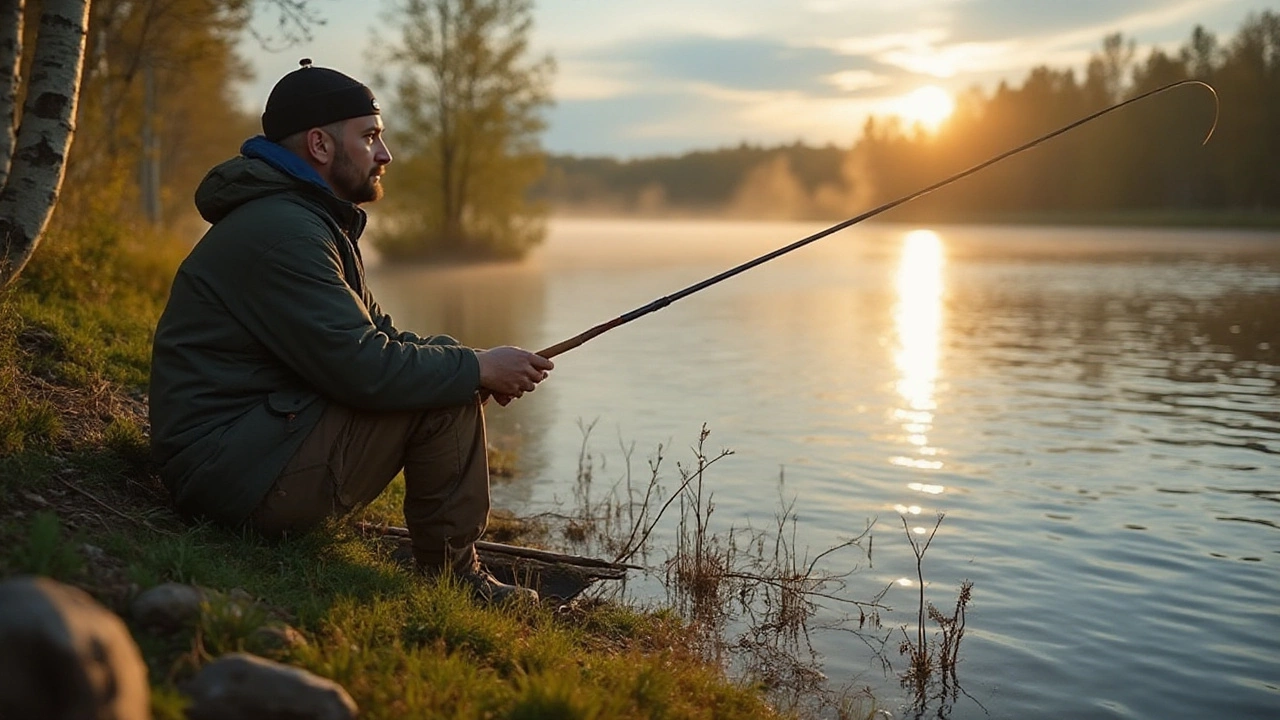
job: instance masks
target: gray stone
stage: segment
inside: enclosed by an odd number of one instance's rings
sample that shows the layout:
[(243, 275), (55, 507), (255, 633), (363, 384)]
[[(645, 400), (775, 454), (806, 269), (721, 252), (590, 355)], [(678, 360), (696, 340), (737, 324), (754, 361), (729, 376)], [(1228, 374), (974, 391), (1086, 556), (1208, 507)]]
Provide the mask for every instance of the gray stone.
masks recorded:
[(186, 686), (185, 691), (193, 699), (187, 711), (189, 720), (349, 720), (357, 716), (357, 707), (350, 695), (338, 684), (300, 669), (287, 666), (245, 653), (232, 653), (221, 657), (203, 668)]
[(259, 627), (252, 632), (250, 639), (251, 647), (263, 650), (270, 654), (277, 652), (283, 652), (306, 647), (308, 643), (304, 635), (299, 631), (288, 624), (280, 623), (271, 623)]
[(194, 625), (201, 615), (201, 605), (205, 599), (204, 593), (196, 587), (179, 583), (164, 583), (142, 592), (131, 602), (130, 613), (132, 618), (139, 626), (164, 632), (174, 632)]
[(123, 621), (81, 590), (46, 578), (18, 577), (0, 582), (0, 718), (39, 718), (43, 720), (143, 720), (150, 719), (148, 673), (140, 653)]

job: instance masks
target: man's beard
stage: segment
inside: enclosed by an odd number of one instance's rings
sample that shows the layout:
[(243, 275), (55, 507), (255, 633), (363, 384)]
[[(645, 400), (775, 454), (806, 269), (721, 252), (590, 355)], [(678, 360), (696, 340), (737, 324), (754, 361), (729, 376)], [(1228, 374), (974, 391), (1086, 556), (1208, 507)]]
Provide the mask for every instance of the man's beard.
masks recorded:
[(362, 171), (351, 159), (344, 149), (339, 148), (335, 156), (332, 175), (335, 194), (355, 204), (376, 201), (382, 197), (384, 190), (380, 182), (376, 182), (375, 171)]

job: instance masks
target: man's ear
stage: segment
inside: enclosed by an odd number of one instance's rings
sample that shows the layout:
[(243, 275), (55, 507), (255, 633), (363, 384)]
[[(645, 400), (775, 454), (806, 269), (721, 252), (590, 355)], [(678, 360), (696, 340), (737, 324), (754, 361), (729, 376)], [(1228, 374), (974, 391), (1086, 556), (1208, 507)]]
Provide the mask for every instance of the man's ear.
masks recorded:
[(336, 147), (336, 141), (326, 132), (319, 128), (312, 128), (307, 131), (306, 140), (306, 150), (309, 157), (318, 165), (327, 165), (332, 161)]

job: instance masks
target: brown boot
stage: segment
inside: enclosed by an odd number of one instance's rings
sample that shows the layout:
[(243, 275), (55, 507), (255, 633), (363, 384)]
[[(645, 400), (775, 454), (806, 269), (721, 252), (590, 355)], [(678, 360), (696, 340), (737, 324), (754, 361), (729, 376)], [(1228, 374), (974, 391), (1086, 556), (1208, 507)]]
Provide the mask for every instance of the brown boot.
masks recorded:
[(467, 588), (475, 598), (486, 604), (495, 605), (502, 604), (512, 601), (525, 601), (537, 603), (540, 595), (533, 589), (501, 582), (485, 569), (478, 561), (470, 569), (455, 573), (455, 576), (463, 587)]

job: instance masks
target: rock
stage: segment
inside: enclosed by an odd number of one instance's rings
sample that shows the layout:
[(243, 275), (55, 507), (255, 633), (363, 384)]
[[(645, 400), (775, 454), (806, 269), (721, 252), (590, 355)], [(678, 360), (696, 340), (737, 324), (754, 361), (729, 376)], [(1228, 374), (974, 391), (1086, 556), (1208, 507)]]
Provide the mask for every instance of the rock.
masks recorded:
[(277, 623), (260, 626), (254, 630), (250, 638), (251, 648), (259, 648), (272, 655), (274, 651), (286, 651), (307, 646), (307, 641), (304, 635), (299, 631), (287, 624)]
[(357, 716), (357, 707), (350, 695), (338, 684), (305, 671), (243, 653), (232, 653), (221, 657), (203, 668), (186, 686), (185, 691), (193, 700), (187, 711), (188, 720), (349, 720)]
[(44, 720), (142, 720), (150, 718), (147, 670), (140, 653), (124, 623), (82, 590), (45, 578), (19, 577), (0, 582), (0, 718), (40, 718)]
[(193, 625), (201, 617), (201, 606), (205, 599), (204, 593), (196, 587), (179, 583), (164, 583), (142, 592), (131, 602), (130, 615), (139, 626), (164, 632), (174, 632)]

